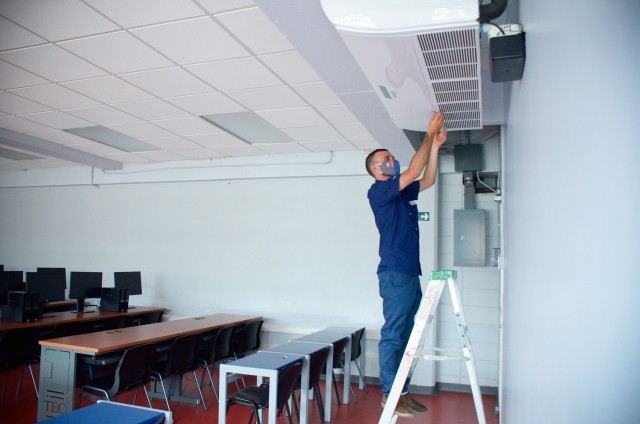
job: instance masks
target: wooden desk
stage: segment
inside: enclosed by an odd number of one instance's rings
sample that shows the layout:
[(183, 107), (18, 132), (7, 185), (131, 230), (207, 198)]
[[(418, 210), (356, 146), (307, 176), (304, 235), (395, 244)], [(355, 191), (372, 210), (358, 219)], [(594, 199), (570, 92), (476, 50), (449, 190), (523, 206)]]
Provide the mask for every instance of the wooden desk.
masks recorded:
[[(138, 326), (46, 340), (41, 340), (40, 393), (38, 404), (38, 421), (65, 413), (73, 410), (76, 375), (77, 355), (81, 354), (93, 356), (125, 349), (133, 346), (170, 340), (183, 335), (205, 332), (231, 325), (240, 324), (263, 317), (255, 316), (228, 314), (215, 314), (210, 315)], [(134, 311), (139, 311), (137, 306)]]
[(68, 311), (63, 312), (45, 313), (42, 318), (36, 321), (23, 323), (6, 321), (0, 321), (0, 332), (18, 329), (45, 327), (60, 324), (74, 322), (86, 322), (106, 319), (121, 316), (131, 316), (144, 315), (151, 312), (165, 310), (165, 308), (146, 307), (138, 306), (126, 312), (118, 312), (102, 311), (96, 308), (86, 310), (93, 312), (75, 313)]

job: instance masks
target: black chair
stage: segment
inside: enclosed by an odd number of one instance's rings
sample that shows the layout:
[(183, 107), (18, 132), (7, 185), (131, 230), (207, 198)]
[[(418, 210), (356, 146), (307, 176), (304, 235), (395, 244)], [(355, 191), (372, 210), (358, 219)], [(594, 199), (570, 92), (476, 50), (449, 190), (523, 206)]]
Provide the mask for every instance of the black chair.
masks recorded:
[[(205, 412), (207, 409), (200, 383), (195, 372), (199, 365), (198, 358), (198, 350), (202, 334), (198, 333), (175, 338), (169, 350), (165, 360), (154, 361), (151, 366), (151, 376), (153, 380), (160, 382), (167, 405), (169, 411), (171, 411), (167, 394), (164, 383), (164, 379), (171, 377), (177, 377), (181, 378), (184, 373), (189, 372), (193, 372), (195, 382), (197, 386)], [(171, 393), (174, 378), (172, 378), (168, 393)]]
[(147, 390), (146, 385), (151, 380), (150, 369), (150, 359), (153, 345), (146, 344), (127, 349), (122, 356), (118, 364), (114, 374), (105, 376), (94, 380), (82, 387), (80, 391), (76, 407), (79, 407), (80, 399), (95, 401), (102, 399), (109, 401), (114, 398), (119, 394), (135, 389), (133, 404), (135, 404), (139, 387), (143, 387), (150, 408), (152, 407)]
[[(218, 394), (215, 386), (211, 368), (215, 368), (219, 364), (232, 357), (230, 346), (230, 338), (234, 327), (230, 326), (204, 335), (202, 339), (198, 354), (200, 363), (207, 372), (209, 377), (210, 382), (217, 400), (219, 400)], [(201, 383), (201, 387), (203, 386), (204, 372), (203, 373)]]
[(164, 311), (160, 310), (162, 311), (156, 311), (148, 313), (143, 316), (141, 320), (141, 325), (143, 325), (161, 322), (163, 315)]
[(126, 316), (122, 315), (122, 316), (113, 317), (108, 319), (107, 324), (106, 322), (105, 330), (109, 330), (120, 329), (126, 327), (128, 318)]
[(5, 369), (5, 376), (2, 391), (0, 395), (0, 399), (4, 399), (4, 393), (6, 388), (9, 370), (13, 368), (21, 367), (21, 372), (19, 381), (17, 386), (16, 395), (19, 395), (21, 383), (23, 377), (24, 367), (28, 367), (37, 397), (39, 396), (38, 389), (31, 365), (34, 361), (34, 347), (37, 334), (33, 329), (21, 329), (19, 330), (11, 330), (0, 333), (0, 369)]
[[(365, 328), (364, 327), (354, 332), (351, 337), (352, 341), (351, 360), (355, 365), (359, 374), (359, 377), (363, 384), (364, 389), (368, 394), (368, 387), (367, 387), (363, 373), (359, 366), (358, 361), (357, 361), (362, 353), (362, 347), (361, 345), (362, 339), (365, 333)], [(345, 352), (340, 356), (339, 365), (344, 374), (345, 358)], [(357, 403), (357, 399), (353, 390), (350, 383), (345, 381), (345, 384), (350, 384), (350, 390), (355, 402)]]
[[(305, 390), (313, 390), (314, 396), (319, 413), (321, 423), (325, 424), (324, 415), (324, 406), (319, 384), (321, 373), (322, 375), (324, 368), (325, 369), (330, 350), (330, 346), (326, 346), (310, 355), (309, 366), (309, 385)], [(294, 395), (293, 404), (298, 422), (300, 422), (299, 411)], [(294, 390), (301, 390), (301, 377), (298, 377), (295, 385)]]
[[(254, 415), (256, 416), (256, 423), (260, 424), (258, 411), (269, 406), (269, 388), (267, 384), (259, 386), (249, 386), (231, 395), (227, 400), (227, 413), (231, 405), (235, 404), (252, 407), (252, 411), (249, 420), (249, 424), (252, 422)], [(303, 364), (301, 361), (289, 365), (280, 370), (278, 377), (278, 382), (276, 402), (275, 408), (279, 411), (285, 406), (289, 424), (292, 424), (291, 415), (287, 401), (292, 396), (296, 381), (300, 376)]]
[[(336, 341), (333, 345), (334, 349), (333, 353), (332, 378), (334, 390), (336, 394), (336, 398), (339, 406), (341, 402), (335, 376), (335, 373), (333, 373), (333, 369), (340, 368), (340, 359), (342, 355), (343, 357), (348, 342), (348, 338), (344, 337), (346, 338)], [(345, 381), (344, 384), (349, 384), (349, 382)]]
[(75, 322), (70, 322), (58, 324), (54, 326), (53, 331), (50, 338), (55, 338), (71, 336), (86, 333), (86, 327), (84, 322)]

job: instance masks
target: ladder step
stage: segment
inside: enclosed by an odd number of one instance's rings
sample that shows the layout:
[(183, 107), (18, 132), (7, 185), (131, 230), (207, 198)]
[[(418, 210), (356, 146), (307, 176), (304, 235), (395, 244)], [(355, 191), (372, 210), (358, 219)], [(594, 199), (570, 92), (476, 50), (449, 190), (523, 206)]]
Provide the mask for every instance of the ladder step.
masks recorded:
[(434, 270), (431, 274), (431, 280), (440, 280), (453, 279), (457, 278), (457, 271), (453, 270)]

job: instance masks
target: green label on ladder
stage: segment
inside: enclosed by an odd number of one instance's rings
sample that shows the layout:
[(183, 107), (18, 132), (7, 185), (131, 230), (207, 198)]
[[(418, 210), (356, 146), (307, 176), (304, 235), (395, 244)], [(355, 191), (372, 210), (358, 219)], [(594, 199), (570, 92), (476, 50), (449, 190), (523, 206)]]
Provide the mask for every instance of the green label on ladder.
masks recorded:
[(431, 274), (431, 280), (442, 280), (452, 278), (457, 278), (457, 272), (454, 270), (433, 270)]

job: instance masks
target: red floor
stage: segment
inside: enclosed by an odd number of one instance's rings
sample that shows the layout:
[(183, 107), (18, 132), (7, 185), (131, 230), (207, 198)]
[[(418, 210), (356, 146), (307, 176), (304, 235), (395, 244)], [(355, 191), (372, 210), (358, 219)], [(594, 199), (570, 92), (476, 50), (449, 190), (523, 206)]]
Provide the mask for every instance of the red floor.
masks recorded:
[[(434, 395), (414, 395), (417, 399), (429, 407), (429, 412), (411, 420), (400, 418), (397, 422), (409, 422), (431, 424), (474, 424), (478, 422), (471, 394), (440, 392)], [(37, 414), (37, 399), (27, 369), (25, 371), (19, 395), (15, 396), (20, 371), (17, 369), (10, 371), (4, 399), (0, 400), (0, 424), (31, 424), (36, 422)], [(333, 399), (331, 424), (377, 423), (381, 414), (379, 387), (369, 387), (369, 393), (359, 390), (354, 383), (354, 387), (358, 402), (338, 406)], [(204, 411), (201, 405), (191, 406), (175, 402), (171, 403), (174, 421), (178, 423), (191, 424), (216, 424), (218, 416), (218, 405), (210, 386), (206, 386), (204, 393), (209, 411)], [(248, 422), (249, 409), (241, 406), (233, 406), (229, 412), (227, 424), (244, 424)], [(499, 419), (495, 412), (496, 400), (495, 396), (482, 396), (487, 424), (498, 424)], [(309, 424), (316, 424), (320, 422), (315, 402), (309, 402)], [(185, 394), (198, 397), (192, 378), (185, 381)], [(166, 405), (163, 399), (154, 399), (152, 403), (154, 408), (165, 409)], [(119, 397), (118, 401), (131, 403), (134, 395), (126, 394)], [(137, 405), (147, 405), (141, 391), (137, 400)], [(281, 416), (277, 423), (287, 423), (286, 417)], [(338, 383), (341, 395), (342, 393), (342, 384)], [(83, 401), (82, 406), (86, 406), (90, 402)], [(1, 376), (0, 385), (4, 378), (4, 371)], [(324, 394), (324, 385), (321, 392)], [(230, 389), (235, 386), (231, 384)]]

